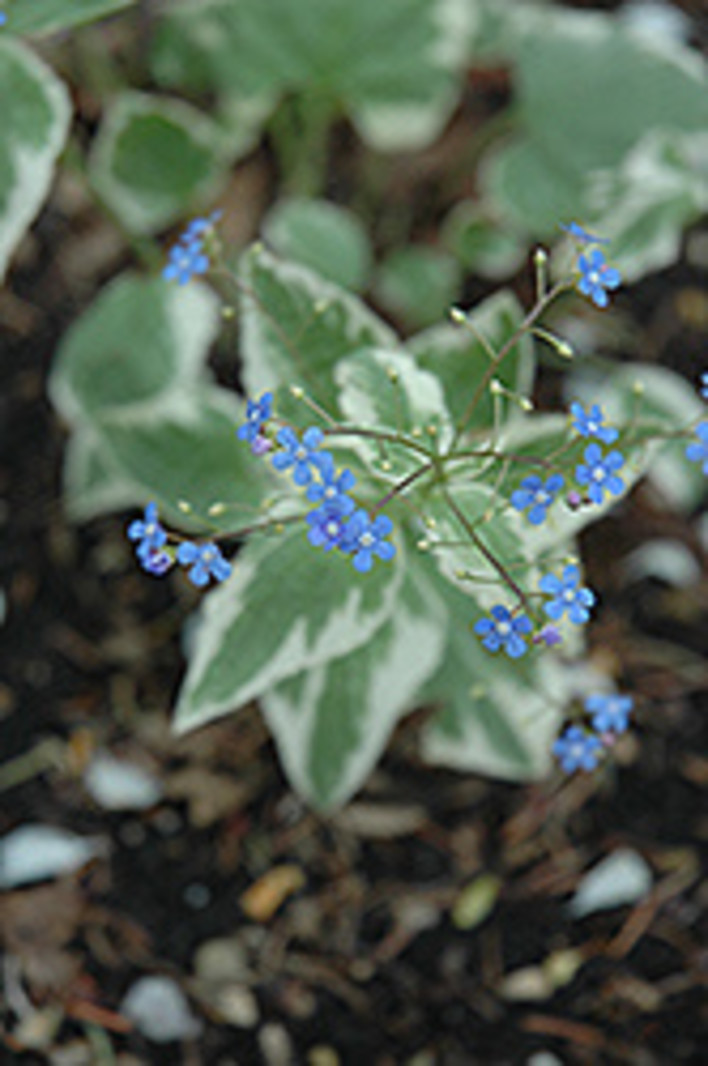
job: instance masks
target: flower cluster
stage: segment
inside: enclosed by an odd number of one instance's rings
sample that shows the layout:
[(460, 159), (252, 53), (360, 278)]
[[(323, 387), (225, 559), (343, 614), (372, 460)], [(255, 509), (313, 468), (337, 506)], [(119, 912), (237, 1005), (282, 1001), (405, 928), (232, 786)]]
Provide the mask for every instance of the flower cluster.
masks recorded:
[(604, 751), (614, 743), (617, 735), (626, 731), (629, 723), (629, 717), (633, 709), (633, 700), (631, 696), (594, 694), (585, 699), (585, 711), (590, 720), (588, 724), (581, 725), (575, 724), (567, 726), (563, 734), (554, 742), (553, 753), (559, 761), (564, 772), (569, 774), (579, 770), (591, 771), (596, 768)]
[[(331, 453), (320, 449), (325, 437), (322, 430), (314, 426), (305, 429), (301, 436), (290, 426), (282, 426), (275, 434), (274, 441), (278, 448), (272, 456), (272, 466), (280, 472), (291, 472), (295, 486), (306, 490), (306, 499), (317, 506), (306, 515), (308, 541), (327, 552), (335, 549), (352, 556), (353, 567), (362, 573), (371, 570), (375, 556), (383, 561), (391, 561), (397, 549), (387, 539), (393, 529), (392, 521), (385, 515), (371, 517), (365, 509), (357, 509), (355, 502), (349, 494), (356, 484), (355, 475), (348, 469), (338, 470)], [(272, 394), (265, 393), (257, 400), (248, 400), (245, 421), (237, 432), (239, 438), (250, 442), (253, 454), (262, 454), (273, 446), (267, 423), (272, 416)]]
[(185, 285), (195, 276), (205, 274), (211, 265), (205, 247), (205, 241), (223, 212), (217, 210), (207, 217), (200, 217), (193, 220), (170, 250), (167, 264), (162, 271), (163, 278), (168, 281), (176, 280), (179, 285)]
[(704, 474), (708, 475), (708, 420), (698, 424), (695, 430), (695, 433), (698, 440), (689, 444), (686, 448), (685, 453), (687, 458), (691, 461), (701, 463)]
[[(575, 474), (576, 483), (584, 489), (584, 496), (574, 490), (570, 491), (565, 498), (566, 504), (572, 508), (579, 507), (583, 502), (602, 503), (605, 492), (618, 496), (624, 489), (624, 483), (617, 473), (625, 463), (623, 455), (616, 449), (605, 454), (601, 446), (593, 440), (585, 449), (583, 462), (576, 467)], [(520, 512), (525, 512), (529, 523), (539, 525), (545, 521), (549, 509), (565, 485), (564, 476), (556, 472), (544, 481), (539, 475), (530, 475), (524, 478), (517, 489), (512, 492), (510, 499), (511, 507)], [(596, 438), (609, 446), (619, 437), (618, 430), (606, 423), (604, 413), (598, 404), (591, 405), (586, 411), (579, 402), (573, 402), (570, 408), (573, 429), (583, 438)]]
[(218, 546), (214, 542), (198, 543), (183, 539), (176, 547), (168, 543), (169, 539), (168, 533), (159, 521), (156, 503), (151, 502), (146, 505), (143, 519), (132, 521), (127, 530), (128, 539), (136, 543), (136, 555), (143, 569), (156, 576), (162, 576), (177, 563), (188, 568), (188, 578), (196, 587), (204, 588), (212, 577), (217, 583), (226, 580), (232, 572), (232, 565), (224, 559)]

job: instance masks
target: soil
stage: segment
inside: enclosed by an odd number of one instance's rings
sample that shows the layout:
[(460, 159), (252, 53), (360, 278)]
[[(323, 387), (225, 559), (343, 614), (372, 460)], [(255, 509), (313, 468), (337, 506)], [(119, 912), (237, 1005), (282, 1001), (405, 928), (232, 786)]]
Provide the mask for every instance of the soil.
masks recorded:
[[(60, 826), (101, 840), (104, 851), (77, 873), (0, 894), (0, 925), (5, 947), (0, 1024), (0, 1062), (62, 1066), (288, 1066), (495, 1066), (615, 1063), (652, 1066), (705, 1063), (706, 883), (702, 880), (708, 824), (703, 803), (708, 776), (707, 557), (698, 514), (676, 515), (644, 485), (582, 540), (589, 582), (600, 594), (600, 608), (589, 630), (590, 660), (636, 697), (636, 724), (604, 772), (521, 787), (426, 767), (416, 753), (424, 708), (402, 722), (380, 767), (346, 810), (325, 820), (306, 809), (288, 787), (256, 706), (179, 740), (170, 733), (170, 709), (183, 667), (180, 633), (197, 595), (180, 579), (157, 581), (137, 570), (124, 534), (128, 513), (71, 526), (61, 507), (61, 466), (66, 434), (46, 398), (46, 379), (58, 338), (106, 280), (129, 262), (128, 250), (98, 213), (64, 178), (24, 246), (0, 300), (2, 335), (0, 414), (2, 511), (3, 662), (0, 683), (0, 834), (28, 822)], [(705, 363), (708, 317), (700, 272), (683, 253), (677, 265), (620, 294), (617, 307), (638, 355), (695, 379)], [(140, 976), (169, 977), (184, 991), (200, 1031), (168, 1045), (146, 1039), (121, 1012), (122, 998)], [(652, 872), (652, 889), (634, 903), (574, 918), (567, 905), (586, 871), (621, 846), (640, 854)], [(87, 793), (83, 773), (97, 750), (131, 759), (160, 779), (164, 797), (144, 812), (107, 811)], [(631, 581), (624, 563), (630, 552), (658, 536), (681, 542), (701, 568), (701, 581), (682, 588), (651, 577)], [(236, 195), (259, 197), (270, 170), (266, 154), (247, 163)], [(544, 372), (540, 399), (557, 391), (556, 371)], [(216, 370), (232, 370), (217, 352)]]

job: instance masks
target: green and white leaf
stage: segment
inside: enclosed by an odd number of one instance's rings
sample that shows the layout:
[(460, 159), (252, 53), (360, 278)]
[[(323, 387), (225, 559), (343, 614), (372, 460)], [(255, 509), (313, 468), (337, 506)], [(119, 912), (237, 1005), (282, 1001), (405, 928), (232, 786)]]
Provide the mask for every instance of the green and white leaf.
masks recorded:
[(376, 764), (399, 717), (413, 708), (417, 692), (439, 663), (444, 645), (447, 623), (446, 614), (438, 596), (417, 566), (409, 565), (391, 617), (367, 643), (345, 655), (300, 674), (266, 692), (261, 700), (266, 719), (272, 730), (288, 777), (297, 791), (319, 809), (328, 811), (345, 803), (360, 788)]
[(77, 27), (117, 13), (136, 5), (136, 0), (33, 0), (29, 3), (16, 0), (8, 12), (7, 30), (15, 33), (39, 36)]
[(674, 131), (655, 130), (649, 132), (625, 158), (619, 168), (597, 173), (591, 188), (594, 226), (611, 240), (612, 258), (621, 270), (623, 281), (630, 282), (653, 270), (664, 268), (675, 262), (679, 255), (682, 229), (708, 212), (708, 133), (679, 134)]
[[(406, 344), (421, 367), (433, 373), (442, 383), (448, 408), (455, 422), (462, 418), (489, 366), (492, 358), (491, 351), (497, 354), (523, 321), (523, 310), (513, 294), (506, 290), (501, 290), (466, 313), (467, 325), (445, 324), (433, 327), (411, 338)], [(535, 366), (533, 343), (528, 335), (524, 334), (498, 367), (494, 376), (513, 393), (527, 397), (533, 385)], [(520, 416), (521, 410), (514, 402), (503, 396), (494, 399), (487, 388), (481, 395), (469, 425), (470, 429), (491, 428), (494, 423), (496, 401), (499, 420), (505, 420)]]
[(344, 288), (358, 291), (366, 287), (371, 269), (372, 253), (366, 230), (357, 216), (349, 210), (323, 200), (311, 200), (295, 198), (275, 204), (263, 222), (263, 233), (266, 240), (280, 256), (303, 265)]
[(100, 415), (125, 406), (139, 405), (147, 417), (152, 409), (163, 404), (173, 390), (181, 394), (184, 388), (208, 379), (204, 366), (209, 347), (217, 336), (220, 324), (218, 300), (208, 288), (198, 283), (182, 288), (169, 284), (160, 278), (151, 280), (127, 273), (112, 282), (64, 335), (56, 353), (49, 385), (50, 396), (62, 415), (71, 423), (94, 420)]
[(443, 592), (450, 615), (447, 646), (441, 667), (425, 688), (425, 700), (441, 703), (441, 709), (424, 731), (422, 742), (423, 757), (429, 762), (467, 772), (473, 771), (510, 780), (524, 781), (543, 777), (550, 769), (550, 750), (562, 720), (568, 693), (567, 673), (550, 653), (533, 654), (512, 662), (499, 653), (489, 653), (470, 629), (475, 616), (468, 599), (448, 584)]
[(196, 206), (209, 202), (218, 192), (226, 177), (226, 152), (220, 129), (210, 118), (183, 101), (125, 90), (114, 100), (106, 114), (92, 150), (89, 168), (90, 178), (95, 188), (128, 229), (137, 234), (150, 234), (181, 218)]
[(468, 269), (476, 274), (495, 280), (507, 278), (518, 270), (526, 254), (526, 241), (506, 222), (493, 220), (480, 206), (478, 201), (464, 200), (457, 203), (443, 222), (441, 237), (443, 244)]
[(333, 415), (337, 413), (337, 394), (333, 372), (340, 359), (358, 349), (369, 346), (391, 348), (399, 346), (394, 332), (356, 297), (303, 266), (278, 259), (257, 243), (243, 256), (241, 274), (243, 288), (241, 350), (245, 386), (251, 396), (266, 390), (276, 390), (282, 385), (278, 408), (281, 415), (302, 418), (302, 404), (296, 405), (287, 396), (287, 387), (296, 384), (304, 388), (310, 396)]
[(64, 505), (71, 521), (83, 522), (102, 514), (123, 509), (140, 503), (143, 497), (132, 480), (123, 473), (108, 452), (100, 437), (89, 424), (74, 427), (66, 442), (64, 455), (63, 488)]
[[(453, 429), (441, 385), (434, 375), (419, 368), (409, 353), (376, 349), (362, 349), (341, 361), (335, 372), (335, 380), (340, 389), (340, 406), (345, 419), (355, 426), (405, 435), (415, 442), (444, 450), (451, 442)], [(379, 441), (362, 437), (352, 437), (350, 446), (364, 457), (368, 465), (381, 469), (380, 461), (383, 453), (386, 459), (386, 477), (396, 481), (426, 462), (425, 456), (395, 442), (383, 444)]]
[(51, 185), (56, 161), (65, 144), (71, 116), (71, 106), (68, 93), (64, 85), (56, 76), (33, 52), (18, 41), (9, 38), (0, 40), (0, 99), (2, 103), (2, 125), (0, 131), (0, 281), (4, 278), (10, 258), (20, 240), (38, 213)]
[(353, 569), (351, 559), (338, 553), (325, 554), (309, 545), (303, 522), (294, 529), (265, 541), (251, 540), (240, 555), (235, 574), (224, 584), (213, 591), (204, 603), (187, 674), (178, 701), (175, 725), (180, 734), (236, 709), (290, 677), (354, 650), (369, 641), (392, 613), (406, 565), (400, 549), (393, 565), (378, 564), (364, 579)]
[(380, 304), (394, 314), (403, 318), (408, 326), (419, 329), (437, 322), (446, 315), (459, 294), (461, 282), (461, 270), (458, 262), (447, 253), (428, 246), (409, 246), (395, 249), (383, 262), (378, 269), (375, 281), (375, 292)]

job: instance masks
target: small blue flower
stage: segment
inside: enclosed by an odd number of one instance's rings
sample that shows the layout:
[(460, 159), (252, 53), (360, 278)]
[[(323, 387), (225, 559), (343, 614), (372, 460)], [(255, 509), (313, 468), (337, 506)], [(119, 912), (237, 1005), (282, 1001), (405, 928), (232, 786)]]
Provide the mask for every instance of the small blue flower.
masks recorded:
[(541, 478), (536, 475), (530, 475), (521, 481), (520, 488), (514, 491), (511, 496), (511, 505), (518, 511), (528, 510), (527, 518), (534, 525), (542, 524), (546, 517), (547, 510), (564, 484), (564, 479), (562, 475), (556, 474), (548, 478), (544, 484)]
[(142, 567), (146, 571), (156, 576), (162, 576), (175, 565), (175, 560), (174, 555), (170, 552), (160, 549), (155, 549), (151, 548), (144, 552), (138, 551), (138, 556)]
[(569, 565), (564, 568), (562, 579), (554, 574), (548, 574), (541, 577), (539, 587), (542, 592), (553, 597), (544, 607), (545, 613), (554, 621), (559, 621), (567, 611), (570, 622), (579, 625), (589, 620), (589, 609), (595, 602), (595, 595), (591, 589), (579, 586), (580, 570), (576, 565)]
[(223, 213), (219, 208), (206, 217), (199, 217), (191, 221), (182, 235), (181, 240), (187, 243), (197, 237), (201, 238), (222, 216)]
[(607, 290), (615, 290), (621, 283), (621, 275), (617, 270), (606, 263), (603, 253), (598, 249), (594, 249), (587, 255), (581, 254), (578, 259), (578, 264), (581, 276), (577, 283), (578, 291), (590, 297), (597, 307), (605, 308), (609, 301)]
[(162, 273), (163, 278), (168, 281), (176, 280), (179, 285), (186, 285), (192, 277), (206, 273), (210, 266), (208, 257), (204, 253), (201, 239), (191, 239), (186, 243), (179, 242), (170, 249), (169, 260)]
[(708, 475), (708, 422), (702, 422), (697, 425), (695, 432), (699, 440), (691, 443), (686, 447), (685, 454), (690, 461), (703, 463), (703, 473)]
[(238, 439), (248, 441), (252, 446), (260, 435), (263, 424), (269, 420), (272, 414), (273, 394), (265, 391), (259, 399), (253, 400), (247, 399), (246, 420), (237, 431)]
[(374, 555), (384, 561), (390, 561), (396, 553), (396, 547), (384, 539), (392, 532), (393, 523), (386, 515), (380, 515), (372, 520), (365, 510), (358, 510), (349, 518), (340, 546), (341, 550), (353, 555), (353, 565), (361, 573), (371, 570)]
[(597, 437), (606, 444), (611, 444), (618, 438), (618, 432), (614, 427), (603, 425), (605, 417), (600, 405), (594, 404), (586, 411), (578, 402), (573, 402), (570, 407), (571, 413), (574, 417), (573, 428), (584, 437)]
[(604, 493), (608, 492), (615, 496), (621, 494), (625, 486), (622, 480), (616, 473), (624, 464), (624, 457), (616, 449), (604, 456), (601, 448), (598, 444), (592, 443), (586, 449), (584, 455), (585, 463), (578, 466), (575, 472), (576, 479), (579, 484), (587, 486), (587, 495), (593, 503), (599, 504), (603, 503)]
[(192, 583), (198, 587), (203, 587), (208, 584), (210, 576), (217, 581), (224, 581), (229, 577), (232, 571), (231, 563), (224, 559), (218, 546), (212, 542), (197, 544), (186, 540), (180, 544), (177, 550), (177, 560), (182, 565), (191, 567), (187, 576)]
[(163, 548), (167, 541), (167, 533), (158, 520), (157, 505), (153, 502), (149, 502), (145, 508), (143, 520), (135, 520), (130, 523), (127, 532), (128, 538), (132, 541), (139, 542), (136, 549), (137, 556), (143, 563), (150, 554)]
[(577, 240), (584, 244), (604, 244), (609, 243), (609, 238), (602, 238), (587, 231), (576, 222), (573, 221), (568, 224), (562, 224), (560, 227)]
[(700, 381), (699, 390), (700, 394), (704, 399), (708, 400), (708, 370), (700, 375)]
[(355, 506), (353, 501), (346, 495), (356, 485), (356, 479), (352, 472), (348, 469), (337, 472), (334, 462), (328, 453), (325, 453), (319, 468), (320, 482), (311, 484), (308, 488), (306, 494), (309, 502), (326, 504), (339, 500), (345, 500), (346, 514), (351, 513)]
[(521, 657), (527, 652), (527, 646), (522, 636), (531, 633), (532, 625), (526, 614), (513, 617), (508, 609), (500, 604), (491, 609), (491, 618), (484, 618), (477, 622), (474, 628), (475, 633), (484, 638), (481, 644), (493, 653), (503, 648), (508, 656), (514, 659)]
[(569, 774), (579, 769), (590, 771), (596, 768), (600, 753), (603, 747), (599, 738), (576, 725), (570, 725), (566, 730), (563, 735), (554, 742), (552, 750), (560, 762), (562, 769)]
[(318, 471), (332, 459), (330, 453), (317, 451), (324, 438), (323, 432), (318, 427), (311, 427), (305, 430), (301, 441), (291, 427), (282, 427), (275, 438), (284, 450), (276, 453), (273, 457), (272, 462), (275, 469), (281, 471), (293, 466), (293, 482), (299, 486), (308, 485), (312, 479), (312, 470)]
[(609, 733), (620, 733), (625, 732), (628, 726), (629, 716), (633, 709), (633, 700), (631, 696), (594, 694), (585, 699), (585, 710), (592, 715), (592, 727), (598, 734)]
[(6, 23), (7, 19), (7, 15), (4, 13), (0, 12), (0, 27), (4, 25)]
[(322, 547), (325, 551), (329, 551), (336, 547), (341, 547), (347, 528), (347, 504), (354, 504), (346, 497), (339, 498), (325, 503), (307, 515), (307, 521), (310, 526), (308, 533), (308, 538), (311, 544), (316, 547)]

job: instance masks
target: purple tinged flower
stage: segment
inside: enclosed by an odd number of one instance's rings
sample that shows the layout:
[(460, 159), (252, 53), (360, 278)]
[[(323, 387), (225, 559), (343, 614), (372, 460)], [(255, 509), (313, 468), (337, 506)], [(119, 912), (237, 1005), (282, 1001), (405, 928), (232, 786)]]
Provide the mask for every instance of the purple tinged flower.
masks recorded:
[(604, 244), (609, 243), (609, 239), (600, 237), (587, 231), (576, 222), (572, 221), (567, 224), (561, 224), (561, 228), (578, 241), (584, 244)]
[(474, 629), (475, 633), (483, 638), (482, 643), (490, 652), (498, 652), (502, 647), (510, 658), (515, 659), (524, 655), (528, 648), (522, 637), (530, 633), (532, 629), (532, 623), (526, 615), (512, 616), (510, 611), (504, 605), (497, 605), (492, 608), (490, 612), (491, 617), (482, 619), (475, 624)]
[(567, 611), (570, 622), (579, 625), (589, 621), (589, 609), (595, 602), (595, 594), (591, 589), (579, 586), (580, 570), (576, 565), (567, 565), (564, 570), (562, 578), (554, 574), (548, 574), (541, 577), (539, 587), (543, 593), (552, 597), (550, 601), (544, 604), (544, 611), (552, 621), (559, 621)]
[(273, 448), (273, 442), (268, 437), (258, 434), (251, 442), (250, 447), (251, 453), (255, 456), (261, 456), (265, 454)]
[(585, 699), (585, 710), (592, 715), (592, 727), (598, 733), (620, 733), (625, 732), (628, 726), (629, 716), (633, 709), (633, 700), (631, 696), (594, 694)]
[(279, 430), (276, 438), (283, 450), (276, 453), (273, 457), (272, 462), (275, 469), (282, 471), (292, 466), (294, 483), (299, 486), (306, 486), (312, 479), (312, 470), (318, 471), (332, 459), (330, 453), (317, 451), (324, 438), (323, 432), (318, 427), (311, 427), (305, 430), (301, 440), (291, 427), (284, 427)]
[(272, 412), (273, 396), (272, 392), (266, 392), (257, 400), (247, 399), (246, 417), (245, 422), (238, 428), (237, 433), (238, 439), (250, 442), (252, 452), (255, 441), (262, 436), (261, 431), (264, 423), (270, 419)]
[(384, 561), (390, 561), (396, 553), (396, 547), (385, 539), (393, 531), (393, 523), (386, 515), (380, 515), (372, 520), (366, 511), (362, 509), (355, 512), (349, 519), (342, 539), (339, 545), (342, 551), (353, 555), (353, 565), (361, 573), (371, 570), (374, 555)]
[(624, 464), (624, 458), (620, 452), (615, 450), (604, 456), (601, 448), (598, 444), (592, 443), (586, 449), (584, 455), (585, 463), (578, 466), (575, 472), (576, 479), (579, 484), (587, 486), (587, 495), (593, 503), (599, 504), (603, 503), (604, 493), (608, 492), (615, 496), (621, 494), (624, 489), (624, 482), (616, 473)]
[(553, 753), (558, 759), (564, 772), (569, 774), (579, 769), (591, 771), (596, 768), (603, 746), (599, 738), (576, 725), (572, 725), (566, 728), (566, 732), (553, 743)]
[(573, 428), (584, 437), (596, 437), (606, 444), (612, 444), (618, 437), (618, 431), (614, 427), (603, 425), (605, 416), (599, 405), (593, 404), (587, 412), (578, 402), (573, 402), (570, 407), (571, 413), (574, 417)]
[(703, 463), (703, 473), (708, 475), (708, 422), (702, 422), (697, 425), (695, 432), (699, 441), (690, 443), (686, 448), (685, 454), (690, 461)]
[(128, 527), (127, 535), (130, 540), (138, 543), (136, 551), (142, 564), (150, 554), (163, 548), (168, 539), (166, 531), (159, 522), (157, 506), (154, 502), (149, 502), (145, 508), (143, 520), (133, 520)]
[(191, 568), (187, 576), (192, 583), (198, 587), (203, 587), (207, 585), (211, 576), (218, 582), (226, 580), (232, 572), (232, 565), (224, 559), (218, 546), (212, 542), (198, 544), (188, 541), (183, 541), (177, 549), (177, 559), (180, 564)]
[(543, 627), (533, 639), (533, 644), (544, 644), (548, 647), (552, 647), (562, 643), (562, 636), (556, 627), (549, 624)]
[(619, 271), (607, 264), (603, 254), (599, 249), (594, 249), (586, 255), (582, 254), (577, 258), (581, 276), (577, 283), (577, 289), (583, 294), (589, 296), (596, 306), (603, 308), (607, 306), (609, 299), (606, 290), (615, 290), (621, 283), (621, 276)]
[(155, 576), (162, 576), (175, 565), (175, 560), (174, 555), (170, 552), (160, 549), (152, 548), (143, 553), (139, 551), (138, 555), (142, 568)]
[(547, 510), (564, 484), (564, 479), (562, 475), (556, 474), (548, 478), (544, 484), (541, 478), (536, 475), (530, 475), (521, 481), (520, 488), (514, 491), (511, 496), (511, 505), (518, 511), (528, 511), (527, 518), (534, 525), (541, 525), (547, 516)]

